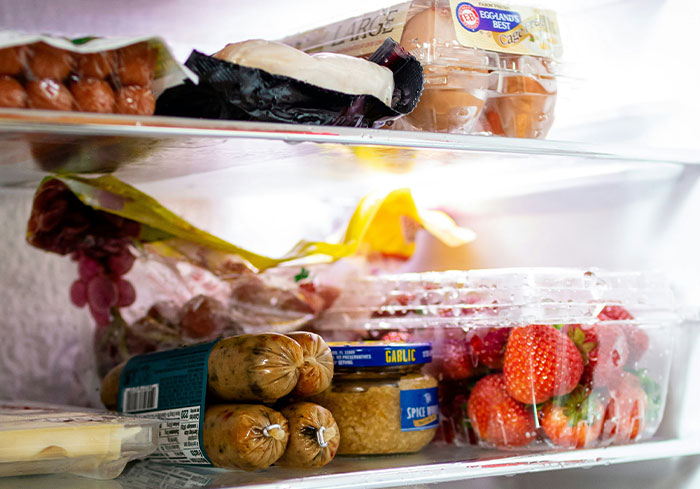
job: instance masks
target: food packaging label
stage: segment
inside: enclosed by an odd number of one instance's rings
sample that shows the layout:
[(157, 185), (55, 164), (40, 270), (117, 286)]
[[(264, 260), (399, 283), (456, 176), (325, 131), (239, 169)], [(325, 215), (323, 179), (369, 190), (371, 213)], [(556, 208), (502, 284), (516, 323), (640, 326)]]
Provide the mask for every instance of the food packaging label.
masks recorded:
[(423, 364), (432, 362), (432, 348), (430, 343), (390, 344), (379, 342), (366, 341), (368, 342), (333, 342), (329, 344), (333, 356), (334, 364), (338, 367), (366, 367), (389, 366)]
[(416, 431), (436, 428), (438, 425), (438, 391), (437, 387), (418, 389), (404, 390), (400, 390), (401, 419), (401, 431)]
[(150, 455), (152, 459), (182, 464), (211, 465), (210, 461), (203, 448), (202, 433), (206, 396), (208, 361), (210, 353), (217, 341), (190, 347), (136, 356), (129, 360), (123, 370), (120, 378), (118, 410), (121, 412), (160, 420), (160, 441), (157, 451)]
[(559, 60), (562, 54), (562, 45), (555, 11), (518, 6), (509, 6), (492, 2), (477, 1), (467, 2), (459, 0), (449, 0), (457, 40), (464, 46), (506, 53), (540, 56)]
[(399, 43), (407, 15), (411, 2), (404, 2), (395, 5), (298, 34), (286, 37), (280, 41), (308, 53), (321, 52), (336, 52), (354, 56), (366, 56), (375, 51), (388, 37)]

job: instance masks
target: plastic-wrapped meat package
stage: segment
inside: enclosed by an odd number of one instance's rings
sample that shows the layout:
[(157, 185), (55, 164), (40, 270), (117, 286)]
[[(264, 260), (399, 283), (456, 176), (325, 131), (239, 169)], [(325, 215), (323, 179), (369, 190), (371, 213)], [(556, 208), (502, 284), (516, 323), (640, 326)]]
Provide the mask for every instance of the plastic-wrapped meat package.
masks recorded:
[(46, 36), (32, 36), (11, 31), (3, 31), (0, 43), (0, 108), (18, 108), (140, 115), (153, 115), (156, 96), (166, 86), (189, 76), (188, 72), (176, 62), (161, 39), (155, 38), (121, 39), (82, 38), (70, 41), (63, 38)]

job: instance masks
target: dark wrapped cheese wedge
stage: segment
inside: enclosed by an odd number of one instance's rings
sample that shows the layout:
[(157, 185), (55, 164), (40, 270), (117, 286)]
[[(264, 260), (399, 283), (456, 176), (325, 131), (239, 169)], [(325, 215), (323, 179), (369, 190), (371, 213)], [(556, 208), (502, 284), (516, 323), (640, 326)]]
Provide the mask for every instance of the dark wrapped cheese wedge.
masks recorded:
[(388, 69), (393, 73), (394, 85), (390, 107), (374, 95), (346, 93), (318, 86), (292, 77), (271, 73), (262, 69), (237, 64), (193, 51), (185, 65), (200, 77), (197, 85), (190, 82), (167, 90), (159, 97), (156, 106), (156, 114), (188, 117), (326, 125), (365, 127), (380, 127), (413, 110), (417, 103), (423, 88), (423, 72), (419, 62), (391, 39), (387, 39), (381, 47), (368, 60)]

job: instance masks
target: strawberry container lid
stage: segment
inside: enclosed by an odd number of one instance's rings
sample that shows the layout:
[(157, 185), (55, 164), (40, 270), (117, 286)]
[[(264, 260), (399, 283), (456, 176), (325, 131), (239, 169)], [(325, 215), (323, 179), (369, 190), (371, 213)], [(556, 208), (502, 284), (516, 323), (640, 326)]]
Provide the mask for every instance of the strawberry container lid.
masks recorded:
[(366, 277), (346, 283), (335, 304), (317, 321), (320, 330), (354, 329), (358, 328), (371, 329), (415, 328), (436, 326), (457, 327), (471, 327), (501, 325), (595, 323), (606, 306), (623, 306), (633, 317), (615, 318), (616, 322), (675, 322), (679, 321), (673, 292), (665, 276), (656, 272), (614, 272), (595, 269), (555, 268), (510, 268), (480, 270), (413, 273)]
[(373, 367), (415, 365), (430, 363), (432, 359), (432, 348), (430, 343), (395, 343), (379, 341), (355, 341), (351, 342), (332, 342), (328, 343), (331, 350), (336, 368), (352, 368)]

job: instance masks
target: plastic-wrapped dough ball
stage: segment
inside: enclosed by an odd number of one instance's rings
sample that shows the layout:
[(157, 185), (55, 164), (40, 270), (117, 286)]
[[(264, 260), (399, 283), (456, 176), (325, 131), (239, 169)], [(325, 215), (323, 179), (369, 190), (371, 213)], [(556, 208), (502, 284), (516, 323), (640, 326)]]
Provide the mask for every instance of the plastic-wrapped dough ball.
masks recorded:
[(150, 86), (154, 78), (157, 55), (157, 51), (144, 42), (133, 45), (124, 47), (118, 50), (118, 54), (117, 75), (122, 85), (131, 85)]
[(153, 115), (155, 108), (155, 99), (150, 89), (138, 86), (124, 86), (116, 93), (116, 99), (115, 112), (120, 114), (143, 115)]
[(93, 78), (88, 78), (71, 83), (70, 87), (70, 91), (74, 98), (77, 110), (85, 112), (110, 113), (114, 112), (115, 100), (115, 96), (113, 91), (109, 84), (105, 81)]
[(104, 52), (80, 54), (76, 56), (77, 60), (76, 65), (76, 71), (79, 76), (100, 79), (104, 79), (113, 73), (116, 64), (116, 51), (104, 51)]
[(56, 80), (62, 81), (68, 76), (72, 69), (74, 64), (74, 58), (72, 53), (49, 45), (44, 43), (36, 43), (30, 47), (30, 53), (27, 74), (27, 78), (32, 79), (37, 79), (50, 78)]
[(26, 86), (26, 90), (28, 98), (28, 104), (30, 108), (50, 110), (71, 110), (73, 106), (73, 98), (70, 92), (63, 84), (52, 79), (43, 79), (41, 80), (35, 80), (27, 82)]
[(7, 108), (23, 108), (27, 106), (27, 94), (21, 84), (13, 78), (9, 76), (0, 76), (0, 107)]
[(26, 46), (16, 46), (14, 47), (0, 49), (0, 74), (7, 75), (18, 75), (22, 70), (26, 60)]

